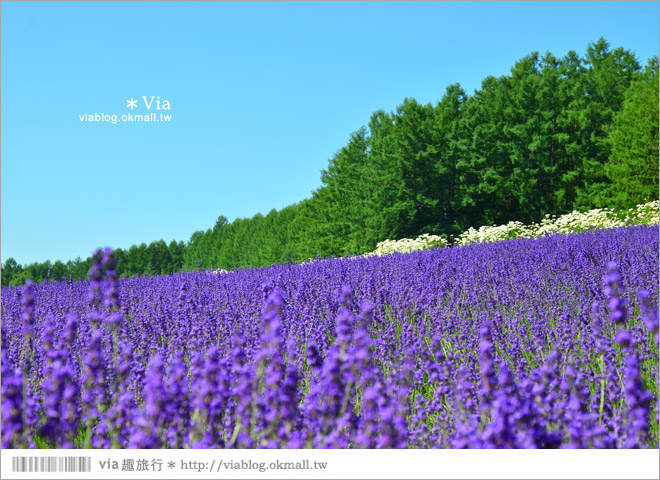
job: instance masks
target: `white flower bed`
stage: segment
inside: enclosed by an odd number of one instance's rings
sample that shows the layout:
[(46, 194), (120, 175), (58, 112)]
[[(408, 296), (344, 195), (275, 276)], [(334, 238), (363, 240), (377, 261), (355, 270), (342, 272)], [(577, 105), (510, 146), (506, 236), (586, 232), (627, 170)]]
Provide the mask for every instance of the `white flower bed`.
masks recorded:
[(423, 250), (431, 248), (443, 248), (448, 246), (449, 242), (441, 236), (427, 234), (423, 234), (414, 239), (403, 239), (396, 241), (390, 240), (386, 240), (377, 244), (376, 250), (364, 256), (369, 256), (373, 255), (382, 256), (396, 252), (407, 253), (419, 250)]
[(477, 230), (472, 228), (457, 237), (454, 243), (460, 245), (475, 243), (492, 242), (516, 238), (537, 238), (556, 233), (565, 234), (601, 229), (621, 227), (629, 225), (647, 225), (658, 224), (660, 209), (660, 202), (654, 201), (629, 209), (622, 217), (610, 209), (593, 209), (586, 212), (579, 212), (575, 211), (558, 217), (548, 215), (541, 222), (526, 226), (519, 222), (510, 222), (506, 225), (496, 226), (484, 226)]
[[(525, 225), (520, 222), (510, 222), (504, 225), (494, 226), (483, 226), (478, 229), (471, 228), (454, 239), (453, 245), (465, 245), (473, 243), (487, 243), (518, 238), (537, 238), (556, 233), (563, 234), (634, 225), (651, 225), (659, 223), (660, 209), (660, 201), (653, 201), (630, 209), (621, 216), (610, 209), (595, 209), (585, 212), (579, 212), (575, 211), (558, 217), (549, 215), (540, 222), (529, 225)], [(376, 255), (380, 256), (396, 252), (404, 253), (438, 247), (443, 248), (449, 246), (449, 242), (437, 235), (424, 234), (414, 239), (388, 240), (378, 243), (375, 251), (364, 256)]]

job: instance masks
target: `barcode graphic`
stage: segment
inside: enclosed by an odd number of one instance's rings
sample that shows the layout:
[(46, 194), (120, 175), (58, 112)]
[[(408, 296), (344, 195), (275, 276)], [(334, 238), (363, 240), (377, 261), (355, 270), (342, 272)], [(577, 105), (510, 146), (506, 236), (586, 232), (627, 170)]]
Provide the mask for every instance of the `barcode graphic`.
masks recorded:
[(12, 457), (12, 472), (30, 473), (45, 472), (43, 473), (54, 472), (91, 472), (91, 457), (64, 457), (23, 456), (19, 457)]

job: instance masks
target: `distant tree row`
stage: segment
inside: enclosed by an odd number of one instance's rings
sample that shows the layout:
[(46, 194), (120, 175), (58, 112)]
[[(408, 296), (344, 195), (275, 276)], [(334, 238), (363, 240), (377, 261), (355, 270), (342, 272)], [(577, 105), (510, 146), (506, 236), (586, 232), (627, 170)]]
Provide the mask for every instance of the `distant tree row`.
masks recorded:
[[(589, 45), (583, 57), (572, 51), (562, 58), (534, 52), (514, 64), (509, 75), (486, 78), (471, 97), (457, 84), (450, 85), (437, 105), (423, 105), (409, 98), (393, 112), (375, 111), (367, 125), (355, 131), (321, 173), (321, 186), (307, 199), (283, 209), (230, 222), (222, 215), (211, 230), (194, 232), (187, 244), (156, 242), (118, 253), (120, 275), (150, 274), (209, 267), (234, 268), (304, 260), (317, 256), (340, 256), (372, 251), (380, 240), (418, 236), (423, 233), (456, 235), (469, 228), (518, 220), (529, 224), (547, 215), (600, 207), (626, 208), (658, 198), (658, 57), (653, 57), (643, 69), (632, 52), (621, 48), (612, 49), (603, 38)], [(32, 269), (37, 278), (58, 278), (55, 274), (43, 277), (43, 263)], [(2, 282), (5, 286), (5, 269), (15, 273), (16, 265), (3, 266)], [(72, 265), (70, 273), (76, 277), (78, 265)], [(31, 272), (13, 277), (23, 281)]]
[[(181, 270), (183, 266), (183, 256), (187, 245), (183, 242), (172, 241), (169, 245), (163, 240), (161, 240), (148, 244), (132, 245), (128, 250), (115, 249), (115, 256), (117, 260), (117, 275), (122, 276), (133, 276), (137, 274), (151, 275), (158, 274), (167, 274)], [(45, 281), (72, 281), (86, 278), (92, 263), (91, 257), (84, 260), (78, 259), (64, 263), (60, 261), (53, 262), (37, 262), (23, 266), (19, 264), (12, 258), (7, 259), (2, 266), (2, 286), (13, 285), (21, 285), (29, 278), (36, 282)]]
[(74, 260), (70, 260), (65, 263), (58, 260), (52, 263), (48, 260), (44, 262), (36, 262), (23, 266), (17, 263), (16, 260), (10, 257), (2, 264), (1, 277), (1, 282), (2, 286), (15, 285), (23, 285), (26, 279), (31, 279), (36, 282), (51, 280), (74, 280), (85, 278), (91, 266), (91, 258), (83, 260), (79, 257)]

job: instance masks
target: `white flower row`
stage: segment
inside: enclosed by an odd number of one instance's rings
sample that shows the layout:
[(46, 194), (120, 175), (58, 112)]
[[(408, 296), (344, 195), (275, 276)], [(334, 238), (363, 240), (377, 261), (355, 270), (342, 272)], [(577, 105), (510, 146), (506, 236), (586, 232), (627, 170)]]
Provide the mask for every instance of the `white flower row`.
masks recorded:
[(386, 240), (377, 244), (376, 250), (364, 256), (372, 256), (370, 255), (382, 256), (396, 252), (407, 253), (419, 250), (423, 250), (431, 248), (444, 248), (449, 246), (449, 242), (444, 238), (437, 235), (423, 234), (414, 239), (407, 239), (405, 238), (397, 241), (391, 240)]
[[(541, 222), (530, 225), (525, 225), (517, 221), (497, 226), (483, 226), (478, 229), (471, 228), (456, 237), (452, 243), (456, 245), (465, 245), (473, 243), (487, 243), (518, 238), (537, 238), (556, 233), (563, 234), (634, 225), (651, 225), (659, 223), (660, 211), (660, 202), (656, 200), (630, 209), (622, 214), (617, 214), (613, 209), (593, 209), (586, 212), (575, 211), (558, 217), (554, 215), (547, 215)], [(397, 252), (405, 253), (432, 248), (449, 246), (450, 242), (439, 236), (435, 235), (424, 234), (414, 239), (388, 240), (378, 243), (375, 251), (364, 256), (376, 255), (380, 256)]]
[(630, 209), (622, 214), (617, 214), (614, 210), (605, 208), (601, 209), (593, 209), (586, 212), (579, 212), (575, 211), (558, 217), (547, 215), (541, 222), (530, 225), (524, 225), (520, 222), (510, 222), (506, 225), (494, 226), (483, 226), (477, 230), (472, 228), (457, 237), (454, 243), (461, 245), (475, 243), (492, 242), (516, 238), (537, 238), (556, 233), (564, 234), (610, 228), (622, 227), (630, 225), (650, 225), (659, 223), (660, 207), (660, 201), (653, 201)]

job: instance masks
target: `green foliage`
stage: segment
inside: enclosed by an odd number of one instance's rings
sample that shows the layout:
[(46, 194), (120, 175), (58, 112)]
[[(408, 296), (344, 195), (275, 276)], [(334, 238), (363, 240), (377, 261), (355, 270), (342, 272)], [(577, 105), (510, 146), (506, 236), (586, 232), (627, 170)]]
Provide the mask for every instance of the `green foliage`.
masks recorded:
[(610, 145), (607, 138), (607, 130), (615, 113), (621, 109), (625, 93), (629, 87), (635, 73), (639, 72), (640, 66), (632, 53), (620, 47), (614, 50), (609, 50), (609, 43), (602, 38), (597, 42), (588, 46), (585, 63), (588, 68), (585, 73), (585, 93), (584, 114), (587, 119), (584, 144), (586, 154), (582, 160), (582, 183), (577, 193), (576, 207), (605, 207), (611, 202), (608, 193), (610, 183), (605, 173), (605, 166), (610, 155)]
[(604, 167), (611, 182), (610, 195), (613, 207), (626, 208), (635, 204), (657, 199), (659, 195), (658, 181), (659, 135), (658, 122), (659, 114), (658, 105), (659, 101), (658, 90), (658, 57), (653, 57), (645, 70), (633, 79), (630, 89), (626, 91), (623, 107), (614, 117), (608, 138), (611, 148), (611, 157)]
[(10, 257), (11, 258), (7, 259), (2, 267), (0, 278), (2, 286), (6, 286), (11, 285), (14, 279), (22, 272), (23, 268), (20, 264), (18, 264), (14, 258)]
[[(186, 247), (185, 243), (172, 241), (169, 246), (162, 240), (147, 245), (143, 243), (139, 246), (133, 245), (127, 252), (118, 247), (114, 252), (117, 259), (117, 275), (122, 276), (133, 276), (139, 274), (167, 274), (181, 270), (183, 266), (183, 257)], [(12, 285), (16, 286), (23, 285), (28, 278), (35, 282), (48, 281), (64, 281), (85, 279), (92, 264), (91, 256), (83, 260), (79, 257), (74, 260), (70, 260), (65, 263), (58, 260), (52, 265), (50, 261), (33, 263), (23, 267), (12, 258), (7, 259), (2, 268), (2, 286)]]

